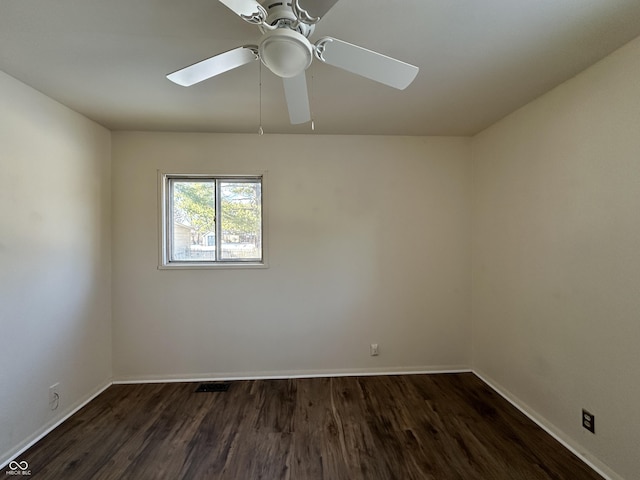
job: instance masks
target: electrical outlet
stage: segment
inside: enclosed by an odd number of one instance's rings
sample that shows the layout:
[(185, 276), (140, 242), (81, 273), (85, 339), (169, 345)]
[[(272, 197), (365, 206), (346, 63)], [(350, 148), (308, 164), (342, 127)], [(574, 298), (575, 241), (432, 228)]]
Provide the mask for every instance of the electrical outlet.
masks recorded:
[(584, 409), (582, 411), (582, 426), (586, 429), (595, 434), (595, 416)]
[(379, 355), (379, 351), (378, 344), (371, 344), (370, 347), (370, 355), (373, 356), (377, 356)]
[(60, 404), (59, 383), (55, 383), (49, 387), (49, 406), (50, 410), (56, 410)]

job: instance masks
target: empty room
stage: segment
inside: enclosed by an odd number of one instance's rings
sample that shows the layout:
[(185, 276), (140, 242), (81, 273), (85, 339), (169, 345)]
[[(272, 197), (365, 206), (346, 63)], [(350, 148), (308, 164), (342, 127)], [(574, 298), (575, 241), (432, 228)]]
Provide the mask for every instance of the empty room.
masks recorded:
[(640, 480), (640, 2), (624, 0), (374, 0), (138, 0), (0, 0), (0, 477), (52, 480), (124, 479), (305, 480)]

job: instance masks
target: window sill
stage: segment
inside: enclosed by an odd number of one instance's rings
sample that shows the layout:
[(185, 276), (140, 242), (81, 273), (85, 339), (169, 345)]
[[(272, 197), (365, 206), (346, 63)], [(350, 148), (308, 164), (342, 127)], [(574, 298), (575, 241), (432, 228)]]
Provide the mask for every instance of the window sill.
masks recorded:
[(158, 266), (158, 270), (207, 270), (230, 269), (263, 269), (268, 268), (268, 264), (265, 262), (231, 262), (209, 263), (204, 262), (200, 263), (192, 262), (172, 262), (168, 264), (163, 264)]

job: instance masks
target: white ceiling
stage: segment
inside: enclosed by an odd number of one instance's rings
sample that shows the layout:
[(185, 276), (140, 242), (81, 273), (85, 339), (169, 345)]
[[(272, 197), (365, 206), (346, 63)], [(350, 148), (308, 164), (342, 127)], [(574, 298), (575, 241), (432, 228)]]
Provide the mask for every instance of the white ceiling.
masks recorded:
[[(316, 61), (307, 72), (316, 134), (471, 135), (571, 77), (640, 34), (640, 0), (340, 0), (318, 25), (310, 40), (329, 35), (388, 55), (421, 67), (417, 79), (402, 92)], [(266, 133), (311, 133), (310, 124), (290, 126), (281, 80), (262, 67), (262, 103), (260, 97), (258, 61), (186, 89), (167, 81), (165, 74), (239, 45), (259, 43), (260, 30), (242, 20), (216, 0), (0, 0), (0, 69), (112, 130), (138, 130), (215, 132), (257, 132), (262, 104), (262, 125)]]

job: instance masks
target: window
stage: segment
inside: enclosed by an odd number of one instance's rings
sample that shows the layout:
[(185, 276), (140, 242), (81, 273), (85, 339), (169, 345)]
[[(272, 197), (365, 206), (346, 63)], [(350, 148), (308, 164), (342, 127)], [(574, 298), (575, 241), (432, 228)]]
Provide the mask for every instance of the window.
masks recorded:
[(262, 190), (263, 176), (219, 176), (163, 174), (161, 178), (162, 184), (162, 226), (161, 267), (198, 267), (264, 265), (263, 226), (263, 197)]

